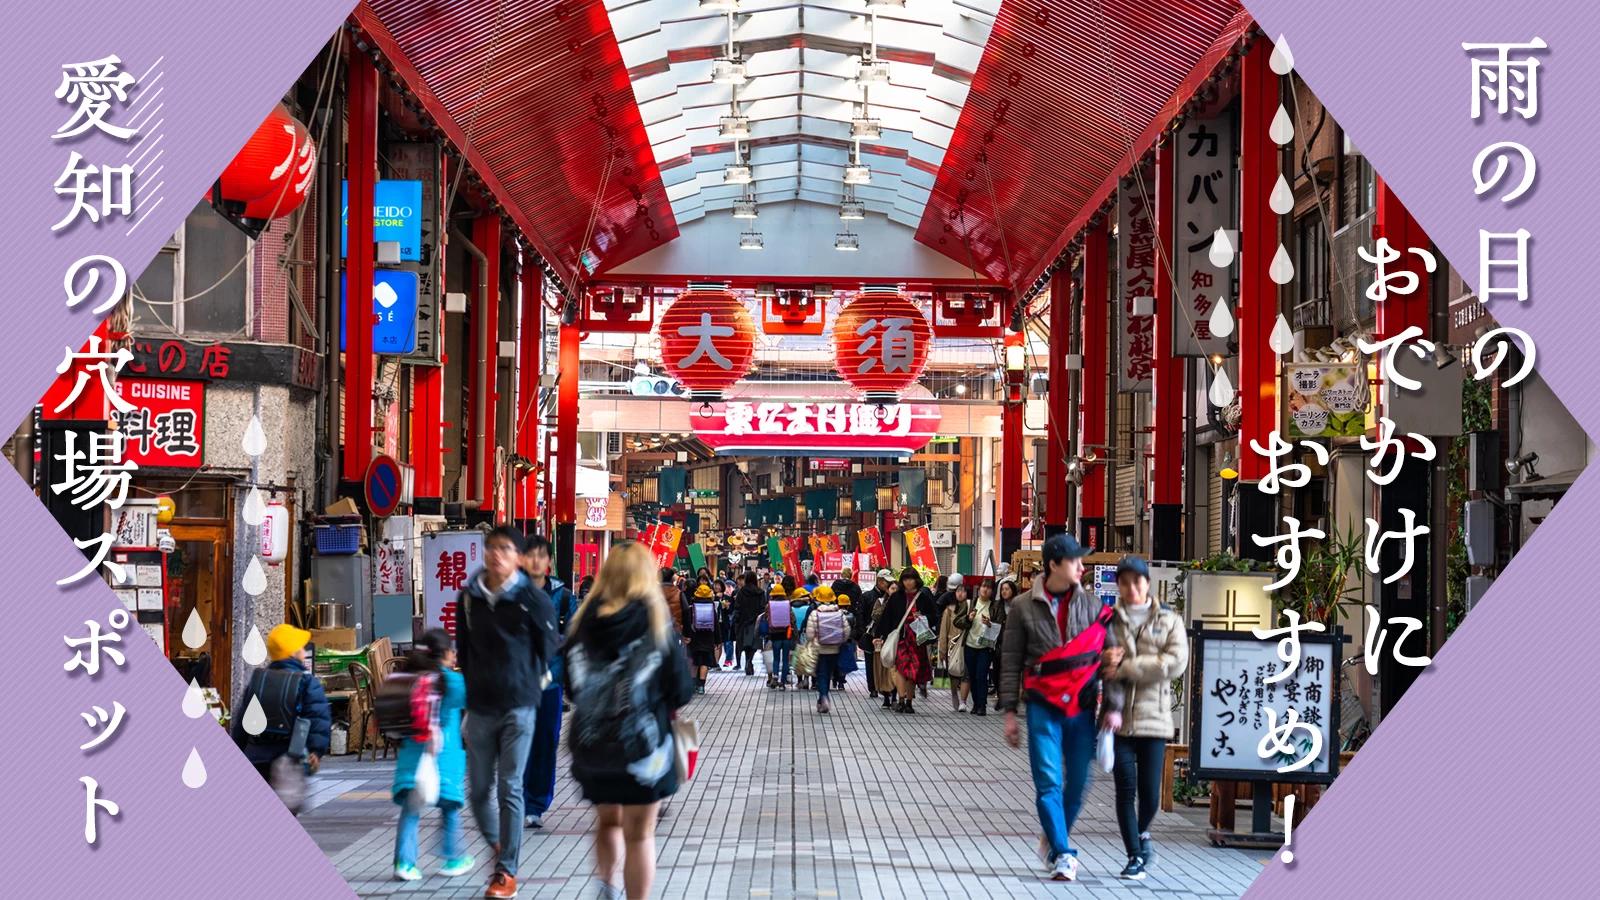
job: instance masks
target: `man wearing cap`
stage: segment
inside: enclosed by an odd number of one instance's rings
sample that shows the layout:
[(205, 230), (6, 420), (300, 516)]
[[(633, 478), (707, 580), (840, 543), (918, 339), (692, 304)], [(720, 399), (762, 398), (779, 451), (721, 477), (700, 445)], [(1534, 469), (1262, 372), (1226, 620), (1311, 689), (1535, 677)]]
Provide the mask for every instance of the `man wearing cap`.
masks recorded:
[[(273, 761), (289, 752), (296, 719), (308, 719), (309, 727), (305, 743), (303, 760), (314, 772), (329, 749), (331, 733), (331, 713), (322, 684), (310, 671), (310, 656), (307, 649), (311, 632), (281, 623), (269, 633), (266, 641), (270, 665), (254, 672), (231, 720), (230, 734), (252, 765), (268, 780)], [(281, 702), (281, 708), (265, 710), (269, 729), (253, 736), (244, 729), (245, 713), (252, 698), (260, 696), (263, 706)], [(292, 709), (286, 700), (294, 697)]]
[[(1040, 697), (1027, 697), (1027, 737), (1038, 812), (1043, 832), (1039, 848), (1054, 880), (1075, 881), (1077, 876), (1076, 852), (1069, 844), (1069, 832), (1081, 807), (1100, 718), (1113, 730), (1120, 726), (1122, 691), (1119, 682), (1107, 682), (1104, 708), (1099, 710), (1100, 678), (1092, 675), (1078, 694), (1079, 713), (1069, 718), (1063, 710)], [(1066, 645), (1098, 622), (1104, 607), (1100, 600), (1081, 586), (1087, 552), (1070, 534), (1057, 534), (1045, 542), (1043, 550), (1044, 571), (1035, 578), (1030, 591), (1010, 606), (1001, 652), (1000, 708), (1005, 714), (1004, 738), (1015, 748), (1022, 744), (1016, 713), (1025, 676), (1047, 652)], [(1109, 667), (1121, 658), (1113, 631), (1105, 634), (1105, 662)]]

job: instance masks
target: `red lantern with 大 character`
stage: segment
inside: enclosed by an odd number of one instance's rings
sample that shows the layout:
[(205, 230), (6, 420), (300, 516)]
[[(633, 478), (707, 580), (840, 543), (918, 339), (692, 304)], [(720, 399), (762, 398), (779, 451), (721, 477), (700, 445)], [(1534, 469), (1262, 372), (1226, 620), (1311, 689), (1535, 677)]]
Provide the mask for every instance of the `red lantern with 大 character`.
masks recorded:
[(884, 404), (897, 402), (901, 394), (918, 380), (927, 364), (933, 336), (929, 322), (919, 307), (899, 291), (868, 289), (841, 311), (832, 328), (833, 346), (840, 374), (867, 402)]
[(722, 391), (741, 380), (749, 370), (755, 355), (757, 335), (753, 320), (743, 303), (730, 291), (691, 289), (678, 297), (661, 317), (658, 326), (664, 367), (688, 389), (692, 400), (707, 402), (719, 399)]

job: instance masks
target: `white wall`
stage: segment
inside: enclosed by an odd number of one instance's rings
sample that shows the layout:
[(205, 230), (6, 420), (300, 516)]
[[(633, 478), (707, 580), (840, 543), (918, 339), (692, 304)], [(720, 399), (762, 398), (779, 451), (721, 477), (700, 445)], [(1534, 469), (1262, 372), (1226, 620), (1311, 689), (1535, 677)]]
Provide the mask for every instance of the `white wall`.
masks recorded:
[(851, 231), (860, 234), (860, 251), (844, 252), (833, 249), (835, 236), (844, 230), (835, 206), (796, 201), (762, 204), (753, 228), (763, 234), (765, 250), (749, 251), (739, 249), (739, 235), (752, 224), (750, 220), (734, 219), (728, 211), (718, 211), (681, 226), (679, 238), (607, 271), (603, 275), (675, 275), (692, 277), (747, 276), (906, 280), (921, 279), (967, 279), (973, 276), (966, 266), (916, 241), (914, 231), (870, 212), (867, 219), (850, 223)]

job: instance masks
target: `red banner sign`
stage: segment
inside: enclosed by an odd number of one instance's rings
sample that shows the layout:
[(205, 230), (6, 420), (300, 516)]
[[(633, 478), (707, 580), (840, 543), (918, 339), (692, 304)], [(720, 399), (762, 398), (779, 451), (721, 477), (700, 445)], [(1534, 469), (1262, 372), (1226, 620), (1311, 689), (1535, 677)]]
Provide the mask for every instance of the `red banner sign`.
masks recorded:
[(135, 462), (141, 469), (154, 466), (198, 469), (203, 463), (205, 382), (121, 377), (113, 385), (122, 399), (134, 408), (130, 410), (113, 410), (112, 415), (126, 441), (123, 460)]
[(650, 540), (647, 544), (656, 560), (658, 568), (665, 568), (672, 567), (677, 554), (678, 546), (684, 532), (679, 528), (665, 524), (661, 524), (654, 527)]
[(858, 549), (859, 553), (868, 557), (870, 566), (877, 570), (887, 566), (887, 555), (884, 548), (880, 530), (877, 525), (858, 531)]
[(854, 402), (765, 402), (731, 401), (713, 404), (711, 414), (690, 416), (697, 438), (721, 454), (835, 453), (850, 456), (907, 456), (923, 446), (937, 433), (941, 421), (940, 406), (932, 403), (904, 403), (879, 405)]
[(919, 571), (925, 582), (931, 583), (936, 579), (939, 572), (938, 562), (930, 541), (929, 529), (924, 525), (904, 532), (911, 565)]
[(785, 573), (794, 575), (798, 580), (802, 571), (798, 552), (800, 544), (798, 537), (778, 537), (779, 548)]

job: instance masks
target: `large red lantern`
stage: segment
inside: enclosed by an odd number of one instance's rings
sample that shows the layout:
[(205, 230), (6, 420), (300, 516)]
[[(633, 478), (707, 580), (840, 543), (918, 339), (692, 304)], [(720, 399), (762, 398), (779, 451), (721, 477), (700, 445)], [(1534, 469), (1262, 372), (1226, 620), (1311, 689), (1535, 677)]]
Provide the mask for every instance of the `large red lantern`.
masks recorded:
[(220, 179), (224, 201), (246, 204), (242, 217), (258, 219), (282, 218), (297, 209), (305, 199), (315, 175), (316, 150), (306, 127), (292, 116), (283, 105), (279, 103), (225, 169)]
[(691, 399), (706, 401), (719, 398), (722, 391), (741, 380), (748, 372), (754, 359), (757, 335), (753, 319), (741, 301), (729, 291), (692, 289), (679, 296), (661, 317), (658, 326), (664, 367), (691, 391)]
[(917, 382), (926, 366), (933, 337), (930, 325), (920, 308), (900, 292), (868, 290), (864, 292), (842, 310), (834, 322), (832, 333), (833, 346), (840, 375), (870, 403), (895, 403), (904, 391)]

